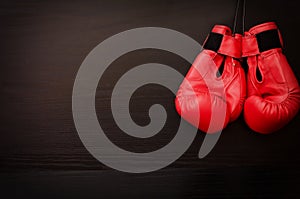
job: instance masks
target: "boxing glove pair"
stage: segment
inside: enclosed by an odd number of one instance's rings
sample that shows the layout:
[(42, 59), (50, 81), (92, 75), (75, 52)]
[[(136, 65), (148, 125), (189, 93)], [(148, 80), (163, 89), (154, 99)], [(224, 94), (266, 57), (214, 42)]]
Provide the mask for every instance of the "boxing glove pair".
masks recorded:
[[(244, 118), (248, 126), (253, 130), (259, 133), (266, 134), (274, 132), (286, 125), (298, 112), (300, 105), (300, 89), (297, 80), (292, 71), (282, 51), (283, 44), (281, 35), (275, 23), (269, 22), (254, 27), (244, 33), (244, 35), (236, 34), (232, 35), (230, 28), (219, 25), (214, 26), (203, 45), (204, 49), (196, 58), (185, 78), (180, 86), (175, 99), (176, 110), (183, 118), (202, 131), (209, 133), (214, 133), (220, 131), (237, 118), (244, 108)], [(247, 79), (241, 64), (241, 58), (246, 56), (248, 67)]]

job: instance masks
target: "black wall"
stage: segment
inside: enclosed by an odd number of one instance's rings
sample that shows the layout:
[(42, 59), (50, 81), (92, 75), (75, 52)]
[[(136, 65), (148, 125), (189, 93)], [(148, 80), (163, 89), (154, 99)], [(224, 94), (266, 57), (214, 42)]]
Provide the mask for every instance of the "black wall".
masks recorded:
[[(183, 156), (170, 166), (159, 171), (147, 174), (128, 174), (115, 171), (101, 164), (88, 153), (80, 141), (73, 123), (71, 101), (73, 83), (77, 72), (83, 60), (90, 51), (103, 40), (122, 31), (133, 28), (149, 26), (165, 27), (179, 31), (202, 43), (214, 24), (224, 24), (232, 27), (236, 1), (209, 0), (205, 1), (176, 1), (168, 0), (140, 1), (136, 0), (100, 1), (1, 1), (0, 6), (0, 120), (0, 194), (7, 194), (12, 198), (30, 197), (35, 198), (58, 198), (62, 197), (95, 198), (143, 198), (222, 197), (253, 197), (257, 196), (270, 197), (296, 197), (299, 192), (300, 162), (299, 149), (300, 139), (299, 113), (286, 127), (271, 135), (265, 136), (254, 133), (245, 124), (242, 116), (224, 130), (219, 141), (211, 153), (204, 159), (197, 159), (198, 151), (205, 134), (200, 131), (193, 144)], [(178, 126), (179, 117), (174, 109), (174, 95), (160, 86), (146, 86), (136, 92), (132, 98), (131, 113), (134, 120), (141, 125), (149, 123), (148, 108), (152, 103), (162, 103), (166, 108), (169, 115), (165, 128), (156, 136), (147, 140), (132, 139), (120, 131), (113, 121), (110, 110), (110, 95), (114, 84), (122, 74), (134, 66), (149, 62), (156, 62), (169, 65), (184, 74), (188, 71), (190, 64), (173, 54), (157, 50), (142, 50), (128, 53), (114, 62), (99, 83), (96, 100), (96, 106), (100, 122), (108, 136), (119, 146), (133, 151), (144, 152), (159, 148), (171, 140)], [(283, 36), (286, 56), (298, 79), (300, 74), (299, 43), (299, 10), (298, 1), (248, 1), (246, 5), (246, 29), (265, 21), (276, 21)], [(238, 32), (241, 32), (241, 21), (239, 16)]]

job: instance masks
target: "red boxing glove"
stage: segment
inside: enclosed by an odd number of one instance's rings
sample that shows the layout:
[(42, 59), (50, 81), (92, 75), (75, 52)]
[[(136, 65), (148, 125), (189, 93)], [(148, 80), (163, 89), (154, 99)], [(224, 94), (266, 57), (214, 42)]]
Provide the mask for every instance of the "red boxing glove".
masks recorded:
[(285, 126), (298, 112), (300, 104), (300, 91), (298, 83), (285, 57), (282, 53), (282, 40), (281, 35), (275, 23), (273, 22), (268, 22), (254, 27), (244, 34), (242, 45), (243, 55), (244, 57), (248, 57), (247, 60), (249, 68), (248, 72), (247, 81), (248, 97), (246, 100), (244, 108), (244, 118), (249, 127), (255, 131), (264, 134), (271, 133)]
[[(241, 48), (242, 36), (238, 34), (232, 35), (230, 28), (220, 25), (215, 25), (205, 42), (203, 51), (196, 58), (179, 89), (176, 96), (175, 103), (177, 111), (183, 118), (202, 131), (209, 133), (213, 133), (222, 130), (230, 122), (238, 118), (242, 110), (246, 94), (246, 84), (245, 75), (240, 63), (241, 53)], [(226, 113), (221, 115), (222, 111)], [(200, 120), (198, 118), (200, 114)]]

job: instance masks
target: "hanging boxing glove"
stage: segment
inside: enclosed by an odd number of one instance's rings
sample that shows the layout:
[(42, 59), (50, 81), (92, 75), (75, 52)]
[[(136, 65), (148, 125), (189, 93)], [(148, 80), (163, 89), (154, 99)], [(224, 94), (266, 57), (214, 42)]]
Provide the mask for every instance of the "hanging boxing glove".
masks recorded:
[[(179, 89), (176, 96), (175, 103), (177, 111), (183, 118), (202, 131), (209, 133), (213, 133), (222, 130), (230, 122), (235, 120), (241, 114), (246, 93), (246, 84), (245, 75), (240, 63), (241, 53), (241, 42), (242, 36), (238, 34), (232, 35), (230, 28), (222, 25), (215, 25), (211, 32), (204, 43), (203, 50), (196, 58)], [(221, 113), (225, 111), (225, 115)], [(198, 120), (198, 113), (200, 117)]]
[(254, 27), (244, 34), (242, 45), (243, 56), (247, 57), (248, 69), (247, 83), (248, 97), (245, 102), (244, 111), (244, 118), (249, 127), (255, 131), (263, 134), (267, 134), (276, 131), (286, 125), (298, 112), (300, 104), (300, 91), (298, 83), (285, 57), (282, 52), (282, 37), (275, 23), (273, 22), (268, 22)]

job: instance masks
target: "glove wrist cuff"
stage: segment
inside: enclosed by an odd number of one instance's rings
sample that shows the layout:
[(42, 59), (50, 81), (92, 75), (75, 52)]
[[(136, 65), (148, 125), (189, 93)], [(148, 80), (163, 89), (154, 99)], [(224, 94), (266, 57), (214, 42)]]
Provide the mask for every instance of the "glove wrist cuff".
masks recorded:
[(244, 57), (257, 55), (263, 52), (271, 49), (282, 48), (282, 41), (280, 33), (275, 23), (274, 22), (271, 22), (267, 23), (261, 24), (250, 29), (249, 32), (245, 32), (244, 36), (242, 40), (242, 56)]
[(217, 33), (215, 32), (211, 32), (206, 39), (203, 46), (204, 49), (211, 50), (218, 53), (236, 58), (241, 58), (242, 53), (242, 46), (241, 44), (242, 40), (242, 36), (239, 34), (235, 34), (235, 36), (228, 35), (224, 34)]

